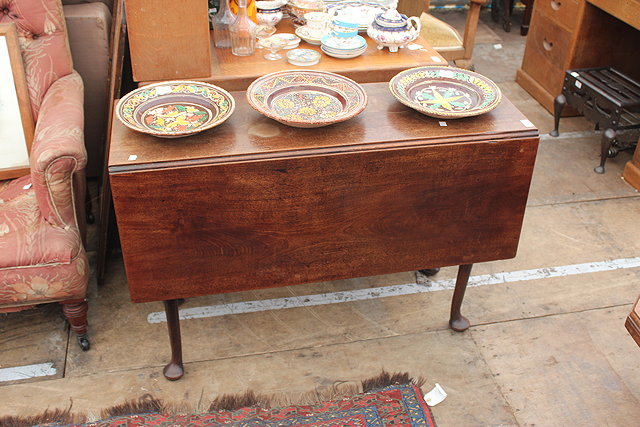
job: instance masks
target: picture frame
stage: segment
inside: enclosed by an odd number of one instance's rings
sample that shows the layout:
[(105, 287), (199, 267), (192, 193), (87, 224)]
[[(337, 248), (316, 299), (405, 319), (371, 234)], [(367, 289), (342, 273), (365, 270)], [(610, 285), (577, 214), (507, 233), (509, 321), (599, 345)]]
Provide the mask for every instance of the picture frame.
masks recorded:
[(15, 23), (1, 23), (0, 28), (0, 83), (0, 180), (4, 180), (23, 176), (30, 173), (29, 156), (34, 136), (35, 126), (31, 109), (29, 93)]

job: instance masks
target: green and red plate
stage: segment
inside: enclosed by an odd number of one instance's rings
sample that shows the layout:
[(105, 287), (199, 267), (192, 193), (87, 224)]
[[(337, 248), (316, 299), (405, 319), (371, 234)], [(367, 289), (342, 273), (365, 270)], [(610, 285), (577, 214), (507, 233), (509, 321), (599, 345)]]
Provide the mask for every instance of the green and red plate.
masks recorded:
[(141, 87), (125, 95), (118, 103), (116, 109), (116, 115), (125, 125), (134, 130), (160, 137), (171, 138), (188, 136), (216, 126), (222, 123), (233, 113), (235, 106), (234, 98), (223, 89), (207, 83), (191, 81), (168, 81)]
[(445, 66), (423, 66), (402, 71), (392, 78), (389, 84), (390, 91), (400, 102), (426, 115), (437, 118), (452, 119), (479, 115), (493, 110), (500, 102), (502, 96), (499, 87), (492, 81), (486, 77), (477, 73), (458, 68)]

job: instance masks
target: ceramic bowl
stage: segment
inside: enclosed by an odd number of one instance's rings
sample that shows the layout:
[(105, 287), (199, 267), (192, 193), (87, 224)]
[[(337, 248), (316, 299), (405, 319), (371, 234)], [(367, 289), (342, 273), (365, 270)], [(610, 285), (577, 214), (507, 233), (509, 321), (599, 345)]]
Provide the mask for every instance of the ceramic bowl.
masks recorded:
[(233, 97), (223, 89), (207, 83), (191, 81), (167, 81), (141, 87), (129, 93), (119, 100), (115, 110), (118, 118), (124, 125), (134, 130), (160, 137), (171, 138), (188, 136), (216, 126), (222, 123), (230, 117), (234, 110), (235, 104)]
[(439, 118), (452, 119), (479, 115), (495, 109), (501, 100), (501, 92), (498, 86), (488, 78), (477, 73), (453, 67), (441, 66), (423, 66), (402, 71), (392, 78), (389, 84), (390, 91), (400, 102), (428, 116)]
[(321, 54), (315, 50), (309, 49), (294, 49), (287, 52), (286, 56), (289, 63), (296, 66), (311, 66), (317, 64), (320, 60)]
[(352, 80), (340, 75), (328, 72), (308, 70), (292, 70), (272, 73), (259, 78), (252, 83), (247, 90), (246, 94), (249, 104), (260, 113), (279, 122), (292, 127), (311, 128), (326, 126), (353, 118), (363, 110), (367, 103), (367, 94), (361, 86)]

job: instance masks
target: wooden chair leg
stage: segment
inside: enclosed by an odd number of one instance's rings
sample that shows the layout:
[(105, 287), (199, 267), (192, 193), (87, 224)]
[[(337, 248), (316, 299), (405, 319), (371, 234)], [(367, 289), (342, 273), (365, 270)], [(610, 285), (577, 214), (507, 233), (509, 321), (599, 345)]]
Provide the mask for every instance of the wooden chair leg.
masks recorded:
[(76, 300), (72, 301), (65, 301), (61, 302), (63, 314), (67, 321), (71, 330), (76, 334), (80, 346), (83, 351), (87, 351), (90, 347), (90, 343), (87, 336), (87, 330), (88, 324), (87, 317), (88, 305), (86, 300)]

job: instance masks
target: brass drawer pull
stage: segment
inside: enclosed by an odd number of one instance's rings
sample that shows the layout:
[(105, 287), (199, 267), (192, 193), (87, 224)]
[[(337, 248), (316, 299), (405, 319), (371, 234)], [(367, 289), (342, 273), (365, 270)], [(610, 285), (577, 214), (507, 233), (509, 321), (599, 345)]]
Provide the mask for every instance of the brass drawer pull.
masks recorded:
[(546, 40), (546, 37), (543, 41), (543, 46), (546, 51), (551, 51), (553, 48), (553, 43)]
[(560, 1), (552, 0), (551, 1), (551, 6), (553, 10), (558, 11), (560, 8), (562, 4)]

